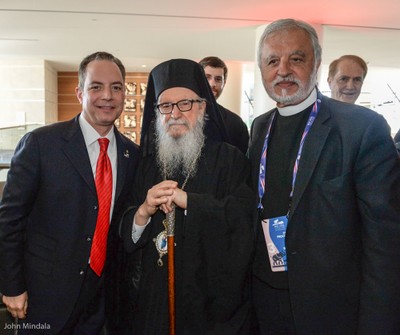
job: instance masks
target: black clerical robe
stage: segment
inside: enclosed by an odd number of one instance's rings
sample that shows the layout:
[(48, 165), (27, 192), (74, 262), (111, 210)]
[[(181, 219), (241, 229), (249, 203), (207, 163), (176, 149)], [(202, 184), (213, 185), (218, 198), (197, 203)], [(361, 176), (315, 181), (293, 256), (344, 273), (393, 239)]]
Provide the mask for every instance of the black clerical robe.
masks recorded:
[[(176, 208), (175, 240), (176, 326), (177, 334), (246, 334), (249, 319), (248, 282), (248, 274), (254, 243), (252, 226), (255, 218), (255, 199), (247, 184), (249, 169), (247, 158), (235, 148), (225, 143), (207, 141), (202, 153), (196, 175), (189, 179), (184, 190), (188, 193), (187, 210)], [(154, 215), (137, 243), (133, 243), (131, 237), (134, 209), (125, 215), (124, 224), (124, 235), (125, 245), (132, 258), (130, 268), (141, 269), (141, 273), (138, 288), (131, 296), (134, 301), (134, 310), (131, 316), (134, 334), (168, 334), (167, 272), (168, 268), (167, 254), (162, 259), (164, 266), (159, 266), (157, 262), (160, 256), (153, 241), (164, 228), (162, 222), (166, 215), (160, 210)], [(153, 155), (147, 156), (141, 161), (137, 176), (137, 184), (134, 191), (137, 195), (137, 206), (145, 200), (148, 189), (163, 180)], [(186, 176), (181, 176), (178, 181), (180, 188)]]

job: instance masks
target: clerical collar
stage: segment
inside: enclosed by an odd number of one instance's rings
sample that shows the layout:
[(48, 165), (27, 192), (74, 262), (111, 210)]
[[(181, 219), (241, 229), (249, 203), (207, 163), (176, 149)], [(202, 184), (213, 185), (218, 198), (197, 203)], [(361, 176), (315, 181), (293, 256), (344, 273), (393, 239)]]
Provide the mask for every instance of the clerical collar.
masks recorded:
[(277, 107), (279, 114), (283, 116), (289, 116), (294, 115), (304, 110), (308, 107), (315, 103), (315, 102), (317, 98), (317, 90), (318, 89), (314, 88), (306, 99), (300, 103), (296, 105), (292, 105), (284, 107)]

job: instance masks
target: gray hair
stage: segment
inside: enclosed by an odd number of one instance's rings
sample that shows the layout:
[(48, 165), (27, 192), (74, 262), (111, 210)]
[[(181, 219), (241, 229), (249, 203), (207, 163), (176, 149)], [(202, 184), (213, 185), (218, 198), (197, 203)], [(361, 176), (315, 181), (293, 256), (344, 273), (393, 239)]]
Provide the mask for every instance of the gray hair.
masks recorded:
[(303, 21), (291, 19), (280, 19), (269, 24), (264, 31), (259, 41), (257, 56), (257, 60), (259, 68), (261, 68), (261, 55), (264, 44), (265, 39), (271, 34), (283, 30), (300, 29), (306, 32), (311, 40), (314, 52), (314, 64), (318, 64), (321, 60), (322, 51), (321, 47), (319, 43), (318, 36), (315, 29), (309, 24)]

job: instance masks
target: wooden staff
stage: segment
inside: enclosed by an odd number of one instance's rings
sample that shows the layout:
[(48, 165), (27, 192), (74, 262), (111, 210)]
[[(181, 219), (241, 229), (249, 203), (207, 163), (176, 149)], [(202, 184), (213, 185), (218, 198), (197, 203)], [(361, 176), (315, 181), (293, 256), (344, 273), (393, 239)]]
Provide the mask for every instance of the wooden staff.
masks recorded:
[[(175, 231), (175, 205), (176, 204), (172, 203), (172, 211), (166, 214), (166, 228), (167, 240), (168, 262), (168, 295), (169, 317), (169, 335), (175, 335), (175, 273), (175, 258), (174, 249), (175, 245), (174, 241)], [(181, 190), (184, 189), (196, 165), (197, 159), (200, 155), (201, 151), (201, 147), (198, 152), (197, 157), (192, 161), (190, 171), (187, 175), (182, 185)], [(164, 180), (167, 180), (167, 175), (165, 165), (164, 168)]]
[(173, 206), (173, 211), (167, 214), (167, 239), (168, 261), (168, 296), (169, 318), (169, 335), (175, 335), (175, 263), (174, 244), (175, 216), (175, 206)]
[(174, 251), (174, 236), (167, 236), (168, 250), (168, 294), (169, 316), (169, 335), (175, 335), (175, 280)]

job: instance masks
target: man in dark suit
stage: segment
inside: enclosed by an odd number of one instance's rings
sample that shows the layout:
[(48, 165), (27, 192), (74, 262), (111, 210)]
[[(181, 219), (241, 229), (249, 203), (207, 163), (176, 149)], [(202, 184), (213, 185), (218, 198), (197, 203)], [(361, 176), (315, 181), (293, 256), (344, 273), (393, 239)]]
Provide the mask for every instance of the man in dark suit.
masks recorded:
[(250, 134), (249, 156), (252, 166), (252, 184), (259, 197), (259, 218), (257, 228), (257, 241), (252, 280), (252, 299), (260, 334), (296, 334), (300, 335), (321, 334), (400, 334), (400, 319), (398, 313), (400, 309), (400, 249), (398, 245), (400, 238), (400, 164), (386, 121), (377, 113), (359, 106), (347, 104), (322, 96), (316, 87), (318, 70), (321, 60), (321, 50), (315, 30), (307, 23), (290, 19), (276, 21), (267, 26), (260, 40), (258, 52), (258, 60), (264, 86), (269, 96), (277, 102), (277, 108), (259, 116), (253, 122)]
[[(15, 150), (0, 206), (0, 291), (4, 294), (3, 300), (13, 317), (21, 318), (18, 332), (30, 334), (36, 330), (49, 334), (98, 334), (104, 323), (104, 291), (107, 269), (113, 261), (111, 255), (115, 255), (117, 220), (130, 198), (137, 157), (137, 146), (119, 133), (113, 125), (123, 110), (125, 94), (125, 69), (120, 60), (105, 52), (97, 52), (84, 58), (79, 67), (79, 86), (75, 89), (83, 111), (72, 120), (42, 127), (25, 135)], [(104, 170), (108, 178), (108, 190), (103, 194), (97, 182)], [(98, 159), (101, 155), (105, 159), (106, 167), (100, 173)], [(97, 221), (98, 217), (104, 219), (102, 229)], [(100, 143), (108, 143), (103, 151)]]
[[(228, 142), (241, 150), (245, 155), (247, 151), (249, 138), (249, 134), (247, 126), (239, 115), (218, 104), (218, 107), (221, 113), (224, 122), (228, 137)], [(202, 59), (199, 63), (203, 68), (215, 99), (218, 99), (222, 93), (227, 79), (228, 69), (225, 63), (219, 58), (214, 56), (210, 56)]]

